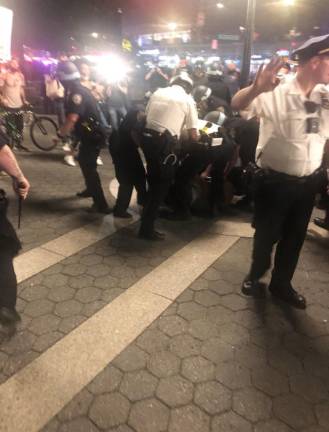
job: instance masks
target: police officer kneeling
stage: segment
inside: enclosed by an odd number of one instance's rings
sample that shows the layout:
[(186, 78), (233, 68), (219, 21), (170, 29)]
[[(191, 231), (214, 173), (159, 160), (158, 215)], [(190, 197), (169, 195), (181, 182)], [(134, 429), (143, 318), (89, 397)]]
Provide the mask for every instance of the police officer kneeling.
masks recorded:
[(236, 94), (232, 102), (233, 110), (247, 110), (249, 117), (256, 116), (260, 118), (260, 135), (256, 155), (256, 162), (261, 169), (256, 175), (255, 216), (255, 234), (251, 269), (242, 286), (242, 292), (247, 295), (262, 295), (264, 286), (259, 281), (271, 265), (271, 254), (273, 246), (277, 243), (274, 266), (269, 289), (272, 295), (295, 307), (302, 309), (306, 307), (306, 299), (292, 288), (291, 283), (306, 234), (313, 207), (320, 176), (319, 169), (321, 165), (326, 141), (329, 137), (329, 116), (328, 91), (325, 85), (329, 83), (329, 35), (311, 39), (294, 52), (294, 58), (299, 64), (297, 75), (293, 80), (279, 85), (277, 74), (282, 65), (279, 59), (274, 59), (267, 65), (259, 70), (254, 83)]
[(80, 83), (80, 74), (74, 63), (70, 62), (65, 62), (60, 65), (58, 72), (59, 77), (65, 86), (67, 95), (66, 114), (67, 112), (65, 124), (60, 128), (59, 137), (63, 138), (70, 134), (73, 130), (76, 136), (80, 141), (80, 146), (78, 160), (86, 184), (86, 188), (90, 193), (94, 202), (93, 209), (97, 212), (107, 214), (111, 212), (104, 195), (99, 175), (97, 171), (97, 159), (100, 153), (101, 148), (105, 141), (105, 136), (97, 102), (90, 90)]
[(141, 146), (144, 153), (147, 164), (147, 174), (149, 187), (147, 201), (142, 215), (139, 236), (149, 240), (159, 240), (163, 239), (163, 234), (156, 231), (154, 227), (154, 223), (161, 203), (165, 197), (174, 178), (176, 160), (175, 150), (183, 128), (187, 128), (190, 139), (194, 141), (197, 139), (197, 132), (198, 116), (195, 103), (190, 95), (193, 87), (193, 82), (187, 73), (182, 73), (172, 79), (170, 87), (159, 89), (153, 94), (146, 109), (146, 127), (143, 133)]

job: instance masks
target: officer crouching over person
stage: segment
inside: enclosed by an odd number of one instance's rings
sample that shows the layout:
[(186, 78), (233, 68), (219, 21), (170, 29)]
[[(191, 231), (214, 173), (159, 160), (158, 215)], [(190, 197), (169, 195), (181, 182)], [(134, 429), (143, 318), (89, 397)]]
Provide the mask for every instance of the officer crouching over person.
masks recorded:
[(90, 194), (94, 203), (91, 210), (100, 213), (107, 214), (111, 211), (105, 198), (97, 168), (97, 158), (99, 157), (100, 151), (106, 140), (104, 126), (103, 128), (97, 102), (91, 91), (80, 83), (80, 74), (75, 64), (69, 61), (60, 64), (58, 72), (59, 79), (63, 82), (66, 88), (67, 97), (66, 112), (66, 120), (64, 125), (59, 130), (58, 137), (63, 139), (73, 131), (80, 142), (78, 161), (86, 184), (86, 189)]
[(146, 126), (142, 136), (141, 146), (147, 163), (147, 174), (149, 189), (146, 204), (142, 213), (141, 224), (139, 232), (139, 237), (149, 240), (160, 240), (164, 238), (163, 234), (156, 231), (154, 225), (160, 205), (164, 199), (174, 178), (177, 157), (175, 153), (183, 128), (187, 129), (190, 140), (196, 141), (197, 137), (198, 115), (195, 103), (190, 95), (193, 87), (193, 82), (187, 73), (182, 73), (172, 79), (169, 87), (158, 89), (152, 96), (146, 109)]
[(298, 61), (298, 71), (296, 77), (288, 82), (280, 84), (277, 75), (282, 65), (279, 59), (274, 59), (267, 65), (259, 69), (254, 83), (236, 94), (231, 102), (234, 110), (246, 110), (249, 117), (256, 116), (260, 118), (260, 134), (256, 154), (256, 160), (259, 170), (256, 174), (255, 213), (255, 231), (251, 269), (242, 286), (242, 292), (247, 295), (261, 296), (264, 292), (264, 285), (259, 282), (271, 265), (271, 254), (274, 244), (277, 243), (274, 265), (269, 290), (273, 296), (297, 308), (306, 309), (306, 299), (293, 289), (291, 282), (296, 268), (313, 208), (315, 195), (324, 176), (320, 169), (326, 142), (329, 138), (329, 105), (324, 102), (328, 99), (329, 67), (329, 35), (310, 39), (293, 53), (293, 59)]
[[(21, 319), (16, 309), (17, 291), (17, 280), (13, 265), (13, 259), (22, 247), (13, 227), (7, 218), (7, 214), (8, 200), (4, 191), (0, 188), (0, 323), (6, 326), (13, 325)], [(0, 169), (9, 175), (13, 180), (13, 189), (20, 199), (26, 199), (30, 186), (28, 181), (23, 174), (18, 164), (14, 155), (8, 145), (8, 137), (0, 130)]]

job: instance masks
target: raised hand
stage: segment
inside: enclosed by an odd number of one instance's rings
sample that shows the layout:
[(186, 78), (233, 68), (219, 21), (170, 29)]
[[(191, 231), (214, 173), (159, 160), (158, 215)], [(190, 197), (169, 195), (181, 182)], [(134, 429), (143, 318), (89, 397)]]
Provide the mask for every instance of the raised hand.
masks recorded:
[(283, 64), (280, 58), (275, 57), (266, 65), (261, 65), (258, 71), (253, 85), (257, 92), (258, 93), (273, 91), (277, 86), (281, 82), (277, 75)]

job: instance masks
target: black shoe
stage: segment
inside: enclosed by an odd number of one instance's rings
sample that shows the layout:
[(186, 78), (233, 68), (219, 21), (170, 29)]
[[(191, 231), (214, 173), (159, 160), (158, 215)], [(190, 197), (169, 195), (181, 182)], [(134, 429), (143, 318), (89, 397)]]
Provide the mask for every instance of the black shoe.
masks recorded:
[(325, 220), (327, 219), (319, 218), (318, 217), (314, 219), (314, 224), (324, 229), (329, 231), (329, 221)]
[(10, 309), (5, 307), (1, 307), (0, 310), (0, 321), (3, 325), (7, 325), (14, 324), (22, 320), (21, 319), (21, 318), (17, 311), (14, 309)]
[(88, 198), (92, 197), (91, 193), (86, 190), (85, 190), (81, 192), (79, 192), (75, 195), (80, 198)]
[(110, 214), (114, 211), (109, 207), (99, 207), (94, 204), (93, 204), (91, 208), (88, 209), (88, 212), (93, 213), (108, 214)]
[(266, 294), (265, 292), (266, 284), (263, 283), (257, 280), (252, 280), (247, 277), (243, 282), (241, 290), (244, 295), (256, 298), (257, 299), (261, 299), (265, 298)]
[(165, 235), (163, 233), (156, 231), (151, 232), (149, 233), (145, 233), (140, 231), (138, 235), (139, 237), (140, 238), (151, 241), (161, 241), (165, 239)]
[(306, 309), (307, 304), (306, 301), (305, 297), (300, 294), (291, 287), (290, 286), (287, 290), (277, 289), (270, 285), (269, 290), (274, 298), (284, 302), (288, 304), (293, 307), (300, 309)]
[(129, 212), (125, 211), (120, 211), (114, 210), (113, 213), (114, 217), (119, 218), (127, 219), (131, 219), (133, 216)]

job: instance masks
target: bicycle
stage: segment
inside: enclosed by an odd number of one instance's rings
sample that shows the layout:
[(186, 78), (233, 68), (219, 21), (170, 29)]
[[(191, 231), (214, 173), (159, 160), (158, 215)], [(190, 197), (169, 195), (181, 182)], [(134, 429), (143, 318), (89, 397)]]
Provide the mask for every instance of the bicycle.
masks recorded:
[(3, 125), (9, 138), (9, 144), (12, 148), (16, 146), (18, 147), (22, 147), (23, 134), (20, 133), (13, 118), (14, 115), (21, 115), (25, 116), (25, 125), (30, 124), (30, 136), (33, 143), (37, 148), (43, 151), (51, 151), (56, 147), (57, 141), (53, 139), (57, 134), (58, 127), (55, 121), (48, 117), (36, 115), (29, 106), (27, 109), (23, 109), (15, 113), (9, 111), (4, 108), (2, 112), (0, 112), (0, 120), (3, 119)]

